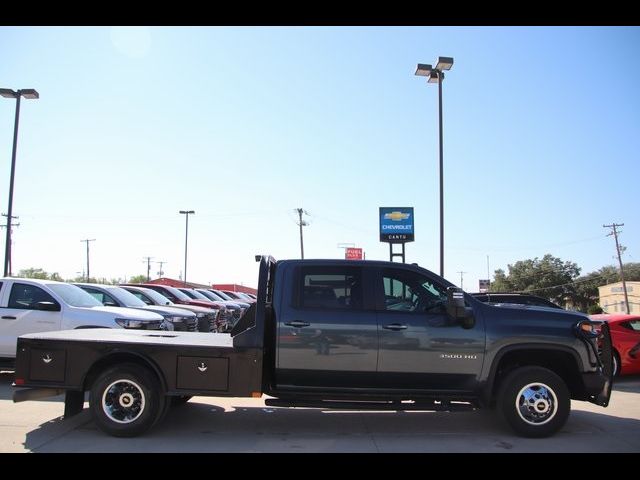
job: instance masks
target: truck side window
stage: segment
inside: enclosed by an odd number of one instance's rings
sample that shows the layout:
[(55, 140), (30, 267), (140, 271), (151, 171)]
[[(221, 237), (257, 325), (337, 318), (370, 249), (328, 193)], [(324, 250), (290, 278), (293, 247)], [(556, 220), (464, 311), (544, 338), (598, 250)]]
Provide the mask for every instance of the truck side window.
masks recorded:
[(34, 309), (36, 303), (43, 301), (57, 303), (47, 292), (36, 286), (18, 283), (13, 284), (11, 291), (8, 304), (8, 308), (23, 309)]
[(91, 288), (85, 288), (85, 291), (91, 295), (97, 300), (104, 305), (113, 305), (117, 306), (118, 304), (111, 296), (105, 293), (95, 289)]
[(360, 269), (352, 267), (306, 267), (301, 269), (301, 283), (299, 305), (304, 308), (339, 309), (356, 309), (362, 307), (362, 294)]
[(443, 309), (447, 298), (446, 288), (415, 272), (403, 270), (383, 269), (384, 301), (384, 309), (391, 311), (422, 312), (431, 312), (435, 313), (439, 309)]
[(131, 291), (129, 292), (144, 302), (148, 305), (152, 305), (153, 304), (149, 298), (148, 298), (140, 292), (135, 291)]

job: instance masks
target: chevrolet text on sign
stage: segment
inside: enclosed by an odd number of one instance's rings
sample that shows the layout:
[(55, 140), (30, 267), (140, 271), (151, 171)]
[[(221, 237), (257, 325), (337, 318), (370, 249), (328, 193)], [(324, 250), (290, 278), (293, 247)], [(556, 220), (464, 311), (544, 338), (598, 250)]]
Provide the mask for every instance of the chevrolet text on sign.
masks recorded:
[(391, 243), (404, 243), (414, 241), (414, 211), (413, 207), (379, 207), (380, 229), (380, 241)]

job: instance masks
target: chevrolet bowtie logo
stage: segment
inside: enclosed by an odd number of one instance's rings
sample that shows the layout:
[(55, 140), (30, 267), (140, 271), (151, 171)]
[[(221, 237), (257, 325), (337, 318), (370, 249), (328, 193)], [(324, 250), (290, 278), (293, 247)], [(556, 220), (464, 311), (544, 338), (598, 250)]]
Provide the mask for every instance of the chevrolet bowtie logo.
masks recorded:
[(410, 215), (409, 213), (405, 213), (397, 211), (393, 211), (395, 212), (386, 213), (383, 217), (387, 220), (391, 220), (395, 221), (406, 220)]

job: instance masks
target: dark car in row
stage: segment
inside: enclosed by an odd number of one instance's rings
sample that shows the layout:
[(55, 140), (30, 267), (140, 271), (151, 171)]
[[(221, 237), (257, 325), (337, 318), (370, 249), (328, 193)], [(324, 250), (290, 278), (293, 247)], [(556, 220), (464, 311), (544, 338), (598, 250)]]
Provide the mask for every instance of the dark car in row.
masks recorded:
[(91, 295), (105, 306), (118, 307), (125, 307), (145, 310), (157, 313), (163, 316), (166, 322), (169, 322), (170, 330), (181, 331), (197, 331), (197, 319), (195, 313), (189, 311), (184, 309), (177, 308), (167, 305), (149, 305), (144, 302), (123, 288), (114, 285), (83, 283), (74, 283), (79, 287)]
[(473, 297), (482, 302), (494, 305), (506, 304), (534, 306), (539, 307), (547, 307), (551, 308), (562, 309), (562, 307), (542, 297), (530, 294), (512, 293), (495, 293), (484, 292), (480, 293), (470, 293)]

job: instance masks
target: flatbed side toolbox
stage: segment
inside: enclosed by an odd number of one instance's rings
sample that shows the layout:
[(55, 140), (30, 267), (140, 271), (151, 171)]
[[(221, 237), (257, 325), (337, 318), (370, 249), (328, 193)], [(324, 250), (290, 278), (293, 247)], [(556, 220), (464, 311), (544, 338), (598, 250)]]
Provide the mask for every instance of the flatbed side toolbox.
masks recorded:
[(178, 356), (177, 365), (177, 382), (176, 386), (178, 389), (220, 391), (227, 391), (229, 382), (229, 359), (217, 357)]
[(37, 381), (61, 383), (65, 381), (66, 361), (66, 350), (61, 349), (30, 348), (28, 351), (28, 381)]

